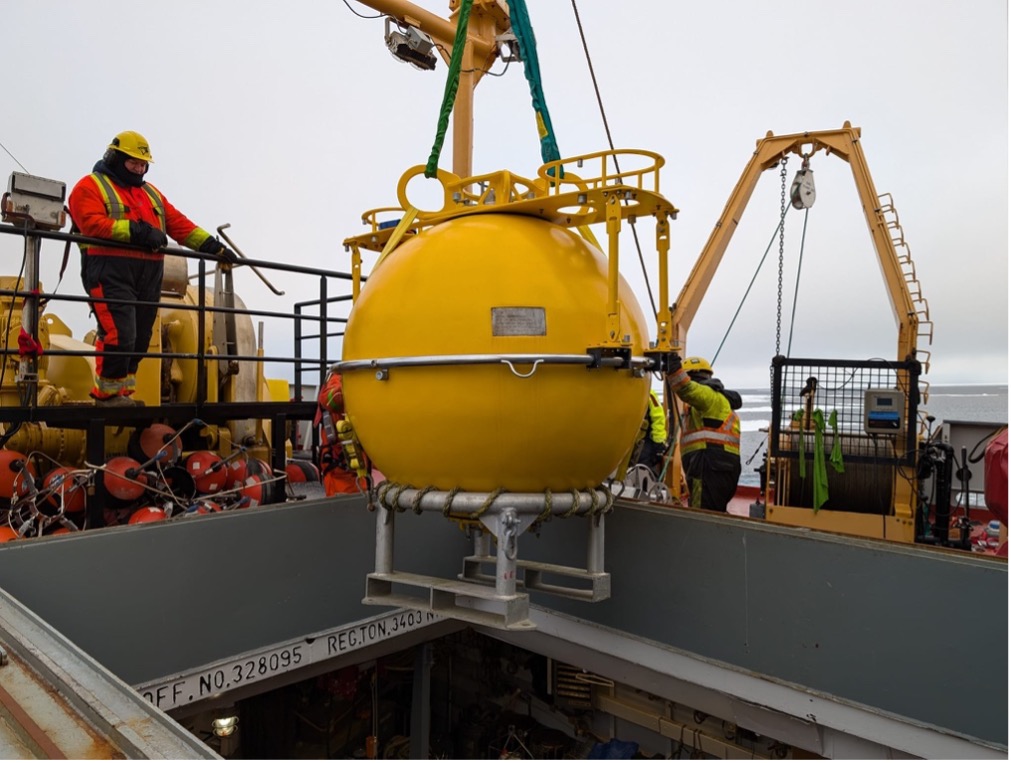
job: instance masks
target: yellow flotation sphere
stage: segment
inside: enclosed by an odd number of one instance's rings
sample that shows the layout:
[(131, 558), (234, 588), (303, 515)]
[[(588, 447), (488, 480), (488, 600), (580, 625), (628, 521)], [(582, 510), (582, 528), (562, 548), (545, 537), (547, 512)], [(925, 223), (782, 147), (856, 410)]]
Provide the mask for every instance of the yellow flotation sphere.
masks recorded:
[[(377, 468), (392, 482), (443, 490), (532, 492), (589, 489), (599, 485), (617, 466), (633, 442), (646, 408), (650, 376), (621, 369), (550, 363), (509, 365), (499, 362), (470, 365), (437, 364), (455, 356), (541, 354), (545, 357), (580, 354), (604, 342), (607, 317), (607, 258), (570, 229), (535, 218), (501, 214), (480, 214), (449, 220), (404, 242), (373, 270), (349, 316), (343, 344), (343, 362), (403, 358), (419, 359), (422, 365), (392, 366), (387, 375), (368, 368), (347, 368), (343, 375), (346, 412), (360, 441)], [(621, 332), (630, 338), (633, 356), (641, 356), (648, 340), (647, 325), (629, 284), (619, 278)]]

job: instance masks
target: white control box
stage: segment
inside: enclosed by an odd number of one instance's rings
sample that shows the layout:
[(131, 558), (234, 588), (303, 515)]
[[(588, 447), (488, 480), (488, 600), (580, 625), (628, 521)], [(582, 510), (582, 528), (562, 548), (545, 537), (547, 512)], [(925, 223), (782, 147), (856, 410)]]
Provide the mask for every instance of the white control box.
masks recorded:
[(896, 434), (902, 430), (906, 403), (905, 393), (895, 389), (871, 389), (865, 390), (864, 407), (864, 431), (869, 434)]

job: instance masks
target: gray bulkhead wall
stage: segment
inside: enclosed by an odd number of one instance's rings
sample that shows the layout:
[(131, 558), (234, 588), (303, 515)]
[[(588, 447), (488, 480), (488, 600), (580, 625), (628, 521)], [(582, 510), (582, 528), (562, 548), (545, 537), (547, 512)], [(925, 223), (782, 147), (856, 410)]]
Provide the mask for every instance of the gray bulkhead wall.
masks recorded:
[[(368, 511), (364, 499), (350, 496), (208, 515), (167, 522), (111, 528), (0, 545), (0, 586), (126, 682), (135, 685), (260, 648), (376, 616), (384, 610), (362, 604), (366, 575), (374, 570), (376, 514)], [(397, 562), (406, 570), (431, 570), (434, 575), (453, 577), (460, 571), (460, 560), (471, 547), (463, 533), (441, 518), (425, 524), (400, 522), (396, 525)]]
[[(916, 546), (852, 538), (701, 512), (635, 506), (619, 503), (606, 520), (606, 568), (611, 574), (612, 597), (594, 604), (540, 595), (536, 603), (592, 622), (865, 705), (1005, 746), (1008, 739), (1008, 589), (1006, 560)], [(521, 540), (520, 557), (566, 564), (578, 564), (586, 548), (561, 521), (543, 526), (540, 543)]]
[[(1004, 562), (917, 547), (853, 539), (704, 513), (619, 504), (606, 520), (606, 568), (612, 575), (612, 598), (593, 604), (534, 593), (534, 603), (627, 633), (990, 742), (1007, 745), (1007, 566)], [(360, 498), (348, 497), (163, 523), (94, 531), (0, 546), (0, 585), (122, 678), (133, 685), (376, 615), (382, 610), (362, 604), (365, 576), (374, 566), (375, 517)], [(456, 525), (431, 512), (418, 516), (409, 512), (396, 516), (395, 568), (455, 579), (471, 546)], [(582, 566), (586, 557), (586, 520), (554, 520), (520, 539), (519, 558)]]

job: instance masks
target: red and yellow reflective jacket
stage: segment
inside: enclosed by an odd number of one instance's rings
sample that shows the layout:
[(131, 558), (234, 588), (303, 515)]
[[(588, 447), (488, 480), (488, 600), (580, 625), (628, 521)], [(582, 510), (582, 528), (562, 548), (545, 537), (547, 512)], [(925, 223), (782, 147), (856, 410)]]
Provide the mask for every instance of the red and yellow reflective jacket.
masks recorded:
[(680, 368), (670, 378), (674, 393), (690, 407), (682, 424), (681, 447), (683, 455), (709, 448), (717, 448), (739, 457), (740, 449), (740, 420), (725, 395), (705, 385), (693, 382), (684, 369)]
[[(319, 450), (317, 455), (316, 464), (321, 470), (325, 492), (328, 496), (340, 493), (357, 493), (361, 490), (357, 472), (350, 467), (348, 457), (337, 433), (338, 423), (345, 418), (342, 378), (339, 372), (332, 372), (327, 378), (318, 395), (318, 403), (314, 423), (319, 433)], [(365, 468), (371, 472), (371, 463), (366, 454), (362, 453)]]
[[(181, 245), (197, 250), (211, 235), (200, 228), (167, 201), (163, 195), (150, 182), (138, 187), (121, 186), (110, 175), (94, 172), (79, 181), (71, 192), (68, 203), (72, 220), (79, 231), (85, 236), (129, 243), (130, 239), (129, 221), (143, 221), (161, 230)], [(163, 253), (99, 246), (84, 245), (80, 247), (84, 254), (128, 257), (157, 260), (163, 259)]]

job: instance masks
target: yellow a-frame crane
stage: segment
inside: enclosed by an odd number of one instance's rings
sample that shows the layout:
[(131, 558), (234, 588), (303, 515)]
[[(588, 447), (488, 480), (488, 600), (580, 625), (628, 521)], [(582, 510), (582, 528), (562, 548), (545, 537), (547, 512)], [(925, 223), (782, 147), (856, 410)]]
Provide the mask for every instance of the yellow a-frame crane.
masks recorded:
[[(900, 362), (921, 362), (925, 371), (929, 364), (929, 354), (917, 347), (920, 339), (931, 340), (932, 325), (897, 217), (888, 195), (878, 196), (860, 143), (861, 131), (846, 122), (841, 129), (777, 136), (769, 133), (757, 142), (756, 150), (744, 171), (672, 308), (672, 332), (675, 347), (684, 355), (688, 331), (762, 173), (776, 166), (791, 153), (807, 158), (822, 150), (849, 163), (887, 289), (898, 331), (896, 359)], [(913, 483), (896, 470), (893, 479), (892, 510), (883, 523), (862, 512), (835, 511), (813, 512), (808, 508), (777, 505), (771, 485), (768, 494), (766, 517), (773, 521), (907, 541), (914, 539), (915, 492)], [(674, 457), (670, 484), (679, 486), (681, 479), (680, 458)], [(896, 438), (892, 446), (897, 450), (905, 446)], [(900, 381), (904, 372), (898, 371)]]

